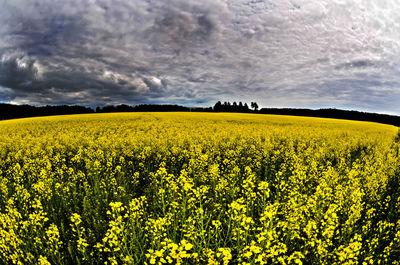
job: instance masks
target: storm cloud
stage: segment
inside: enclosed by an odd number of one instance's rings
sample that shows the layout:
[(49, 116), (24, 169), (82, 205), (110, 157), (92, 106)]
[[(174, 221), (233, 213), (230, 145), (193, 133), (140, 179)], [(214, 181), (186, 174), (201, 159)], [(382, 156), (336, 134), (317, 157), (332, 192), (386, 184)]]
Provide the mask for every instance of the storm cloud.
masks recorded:
[(187, 0), (113, 0), (0, 0), (0, 101), (6, 102), (40, 104), (73, 104), (96, 105), (102, 104), (175, 103), (196, 106), (209, 106), (218, 100), (257, 101), (261, 106), (282, 107), (335, 107), (400, 114), (400, 14), (397, 1), (337, 0), (310, 1), (306, 0), (279, 1), (239, 0), (207, 0), (203, 1)]

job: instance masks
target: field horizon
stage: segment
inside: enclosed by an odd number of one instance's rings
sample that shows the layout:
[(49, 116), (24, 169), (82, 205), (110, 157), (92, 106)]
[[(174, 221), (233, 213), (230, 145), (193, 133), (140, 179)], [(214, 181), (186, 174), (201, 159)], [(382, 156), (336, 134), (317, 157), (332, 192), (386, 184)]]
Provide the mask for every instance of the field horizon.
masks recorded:
[(44, 106), (18, 105), (0, 103), (0, 120), (20, 118), (50, 116), (95, 113), (115, 113), (134, 112), (138, 113), (143, 112), (173, 112), (228, 113), (248, 113), (308, 117), (330, 118), (348, 120), (368, 121), (397, 126), (400, 126), (400, 117), (392, 114), (366, 112), (354, 110), (331, 108), (314, 109), (294, 108), (265, 108), (258, 109), (258, 104), (255, 102), (251, 102), (250, 106), (245, 102), (234, 103), (218, 101), (213, 107), (190, 107), (173, 104), (142, 104), (130, 106), (125, 104), (116, 105), (106, 105), (102, 107), (97, 106), (96, 108), (78, 105), (48, 105)]
[(220, 112), (197, 112), (175, 111), (164, 111), (160, 112), (154, 111), (123, 112), (93, 113), (85, 113), (67, 114), (51, 115), (45, 116), (25, 117), (21, 117), (9, 119), (0, 120), (0, 122), (14, 121), (32, 119), (47, 119), (49, 118), (53, 119), (62, 118), (68, 119), (68, 117), (77, 117), (81, 116), (90, 118), (91, 117), (111, 115), (117, 116), (122, 115), (130, 116), (128, 115), (153, 114), (177, 114), (200, 115), (198, 116), (207, 115), (223, 115), (230, 116), (228, 115), (246, 116), (248, 115), (249, 117), (254, 116), (256, 117), (260, 115), (260, 116), (265, 118), (272, 117), (282, 117), (282, 119), (290, 118), (308, 119), (313, 120), (314, 118), (317, 122), (319, 120), (321, 121), (326, 120), (339, 121), (359, 123), (369, 123), (381, 125), (390, 127), (399, 128), (398, 126), (372, 121), (368, 121), (356, 120), (341, 118), (322, 117), (302, 116), (295, 115), (275, 114), (253, 113)]

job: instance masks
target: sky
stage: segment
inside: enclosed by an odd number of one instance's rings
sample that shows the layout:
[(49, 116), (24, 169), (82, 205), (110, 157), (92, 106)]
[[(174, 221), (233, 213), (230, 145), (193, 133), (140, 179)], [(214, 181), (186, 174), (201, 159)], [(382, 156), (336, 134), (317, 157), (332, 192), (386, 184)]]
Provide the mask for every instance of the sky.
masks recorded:
[(27, 0), (0, 0), (0, 102), (20, 104), (77, 104), (91, 106), (110, 104), (127, 104), (131, 105), (147, 103), (178, 104), (189, 106), (213, 106), (217, 100), (255, 102), (261, 107), (338, 108), (394, 114), (400, 115), (400, 0), (273, 0)]

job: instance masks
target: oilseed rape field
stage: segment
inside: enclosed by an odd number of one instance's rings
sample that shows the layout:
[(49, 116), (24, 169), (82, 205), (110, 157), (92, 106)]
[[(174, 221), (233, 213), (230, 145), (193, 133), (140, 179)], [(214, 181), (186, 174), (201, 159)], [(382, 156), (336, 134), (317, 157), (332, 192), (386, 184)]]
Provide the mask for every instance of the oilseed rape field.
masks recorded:
[(0, 121), (0, 264), (291, 264), (400, 264), (400, 168), (398, 128), (374, 123), (313, 118), (266, 115), (214, 113), (112, 113), (45, 117)]

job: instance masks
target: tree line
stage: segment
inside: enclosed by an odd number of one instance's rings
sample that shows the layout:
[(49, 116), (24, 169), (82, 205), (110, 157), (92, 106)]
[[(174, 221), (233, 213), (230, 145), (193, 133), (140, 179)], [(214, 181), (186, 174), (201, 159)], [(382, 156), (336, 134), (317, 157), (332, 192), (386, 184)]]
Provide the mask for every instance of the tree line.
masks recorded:
[(0, 120), (9, 119), (29, 117), (45, 116), (60, 115), (75, 114), (98, 113), (123, 112), (169, 112), (178, 111), (187, 112), (191, 111), (196, 112), (210, 112), (214, 110), (210, 107), (203, 108), (201, 107), (187, 107), (178, 105), (162, 104), (143, 104), (132, 106), (124, 104), (116, 105), (108, 105), (94, 108), (76, 105), (49, 105), (43, 106), (19, 105), (0, 103)]
[(334, 109), (319, 109), (315, 110), (309, 109), (281, 108), (259, 108), (257, 102), (251, 102), (249, 107), (248, 103), (238, 102), (223, 102), (219, 101), (212, 107), (188, 107), (179, 105), (161, 104), (143, 104), (132, 106), (123, 104), (117, 105), (110, 105), (93, 108), (75, 105), (74, 106), (64, 105), (50, 106), (52, 105), (42, 106), (4, 104), (0, 104), (0, 120), (5, 119), (9, 119), (29, 117), (44, 116), (72, 114), (97, 113), (120, 112), (172, 112), (176, 111), (187, 112), (228, 112), (251, 113), (286, 115), (331, 118), (353, 120), (377, 122), (396, 126), (400, 126), (400, 116), (384, 114), (362, 112), (358, 111)]
[(45, 116), (58, 115), (75, 114), (94, 113), (93, 109), (88, 107), (73, 105), (75, 106), (61, 105), (53, 106), (49, 105), (43, 106), (19, 105), (7, 104), (0, 104), (0, 119), (9, 119), (29, 117)]
[(183, 111), (181, 112), (192, 111), (203, 112), (208, 111), (206, 112), (213, 111), (211, 107), (207, 108), (203, 108), (199, 107), (194, 108), (177, 105), (163, 104), (142, 104), (134, 106), (131, 106), (123, 104), (122, 105), (118, 105), (116, 106), (112, 105), (108, 105), (103, 107), (96, 107), (96, 111), (97, 113), (120, 112), (170, 112)]
[(375, 122), (397, 126), (400, 126), (400, 116), (391, 115), (385, 114), (372, 113), (349, 110), (334, 109), (332, 108), (312, 110), (313, 109), (306, 109), (284, 108), (262, 108), (258, 113), (265, 114), (287, 115), (296, 116), (317, 117), (326, 118), (330, 118), (351, 120)]
[(258, 104), (255, 102), (251, 102), (250, 107), (251, 105), (251, 110), (249, 107), (247, 103), (243, 103), (240, 101), (239, 103), (235, 102), (231, 103), (226, 101), (223, 103), (220, 101), (219, 101), (214, 105), (213, 110), (213, 111), (218, 112), (244, 112), (242, 113), (251, 112), (257, 112), (258, 110)]

